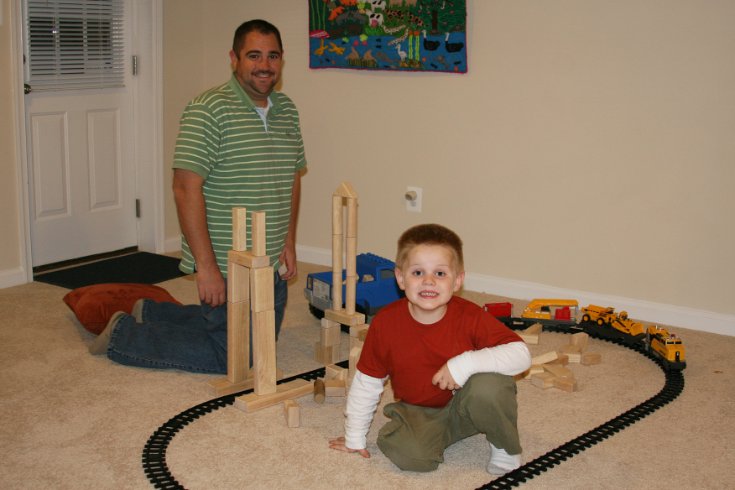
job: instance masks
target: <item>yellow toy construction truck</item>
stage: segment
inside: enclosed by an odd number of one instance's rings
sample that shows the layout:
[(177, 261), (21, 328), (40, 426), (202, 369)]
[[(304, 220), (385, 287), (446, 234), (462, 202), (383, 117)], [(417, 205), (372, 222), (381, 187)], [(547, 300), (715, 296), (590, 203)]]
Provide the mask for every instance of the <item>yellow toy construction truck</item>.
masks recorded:
[[(582, 309), (582, 322), (588, 322), (595, 323), (600, 327), (608, 327), (615, 330), (610, 331), (608, 336), (614, 336), (615, 332), (629, 336), (635, 339), (642, 339), (645, 335), (645, 330), (643, 324), (634, 321), (629, 318), (626, 311), (622, 311), (618, 314), (616, 314), (613, 307), (603, 307), (595, 305), (590, 305)], [(603, 328), (599, 333), (605, 333)]]
[(615, 317), (614, 311), (614, 307), (603, 307), (595, 305), (589, 305), (581, 309), (583, 314), (582, 319), (583, 322), (594, 322), (601, 326), (603, 325), (610, 324)]

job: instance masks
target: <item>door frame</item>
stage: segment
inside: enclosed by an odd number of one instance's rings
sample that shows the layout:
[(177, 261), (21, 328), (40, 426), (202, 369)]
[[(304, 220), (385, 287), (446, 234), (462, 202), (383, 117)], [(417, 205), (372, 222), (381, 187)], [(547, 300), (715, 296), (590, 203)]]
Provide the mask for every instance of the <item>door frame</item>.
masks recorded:
[[(137, 243), (140, 250), (158, 253), (165, 252), (164, 215), (163, 114), (163, 0), (133, 0), (131, 16), (131, 52), (138, 55), (138, 72), (131, 87), (133, 102), (132, 154), (135, 165), (135, 197), (140, 200), (142, 210), (137, 225)], [(12, 64), (15, 70), (16, 118), (18, 135), (16, 149), (16, 186), (19, 214), (19, 242), (20, 263), (25, 273), (25, 282), (33, 282), (30, 225), (30, 198), (24, 87), (22, 0), (11, 0), (12, 46)]]

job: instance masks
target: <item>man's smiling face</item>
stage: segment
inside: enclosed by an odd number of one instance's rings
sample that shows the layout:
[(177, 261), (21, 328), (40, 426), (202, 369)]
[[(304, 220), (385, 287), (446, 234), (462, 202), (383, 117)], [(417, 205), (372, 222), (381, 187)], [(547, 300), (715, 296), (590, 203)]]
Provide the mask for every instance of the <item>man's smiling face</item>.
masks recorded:
[(267, 106), (267, 99), (280, 79), (283, 55), (275, 34), (264, 34), (257, 31), (251, 31), (246, 36), (241, 49), (239, 53), (230, 52), (233, 71), (241, 86), (255, 104), (262, 107)]

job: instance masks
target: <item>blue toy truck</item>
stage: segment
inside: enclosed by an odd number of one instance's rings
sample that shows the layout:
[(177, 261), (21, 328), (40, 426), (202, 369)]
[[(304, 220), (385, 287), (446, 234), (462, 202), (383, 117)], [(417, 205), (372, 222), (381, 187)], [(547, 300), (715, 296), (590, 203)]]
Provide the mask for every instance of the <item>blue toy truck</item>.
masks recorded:
[[(355, 308), (357, 312), (365, 314), (368, 323), (380, 308), (402, 297), (403, 293), (396, 282), (394, 271), (395, 266), (394, 262), (371, 253), (364, 253), (356, 256), (356, 270), (358, 277), (356, 288)], [(304, 291), (311, 313), (318, 318), (323, 318), (325, 310), (332, 308), (332, 270), (318, 273), (312, 273), (307, 276), (306, 287)], [(346, 273), (343, 269), (343, 301), (346, 295), (344, 281)]]

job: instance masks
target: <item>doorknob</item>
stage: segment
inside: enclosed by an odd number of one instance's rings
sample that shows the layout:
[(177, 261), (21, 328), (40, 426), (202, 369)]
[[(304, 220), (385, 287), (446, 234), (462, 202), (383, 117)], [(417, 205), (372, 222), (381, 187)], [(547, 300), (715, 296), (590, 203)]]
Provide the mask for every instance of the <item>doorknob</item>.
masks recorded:
[(30, 85), (26, 83), (24, 83), (24, 94), (28, 94), (32, 92), (32, 89)]

